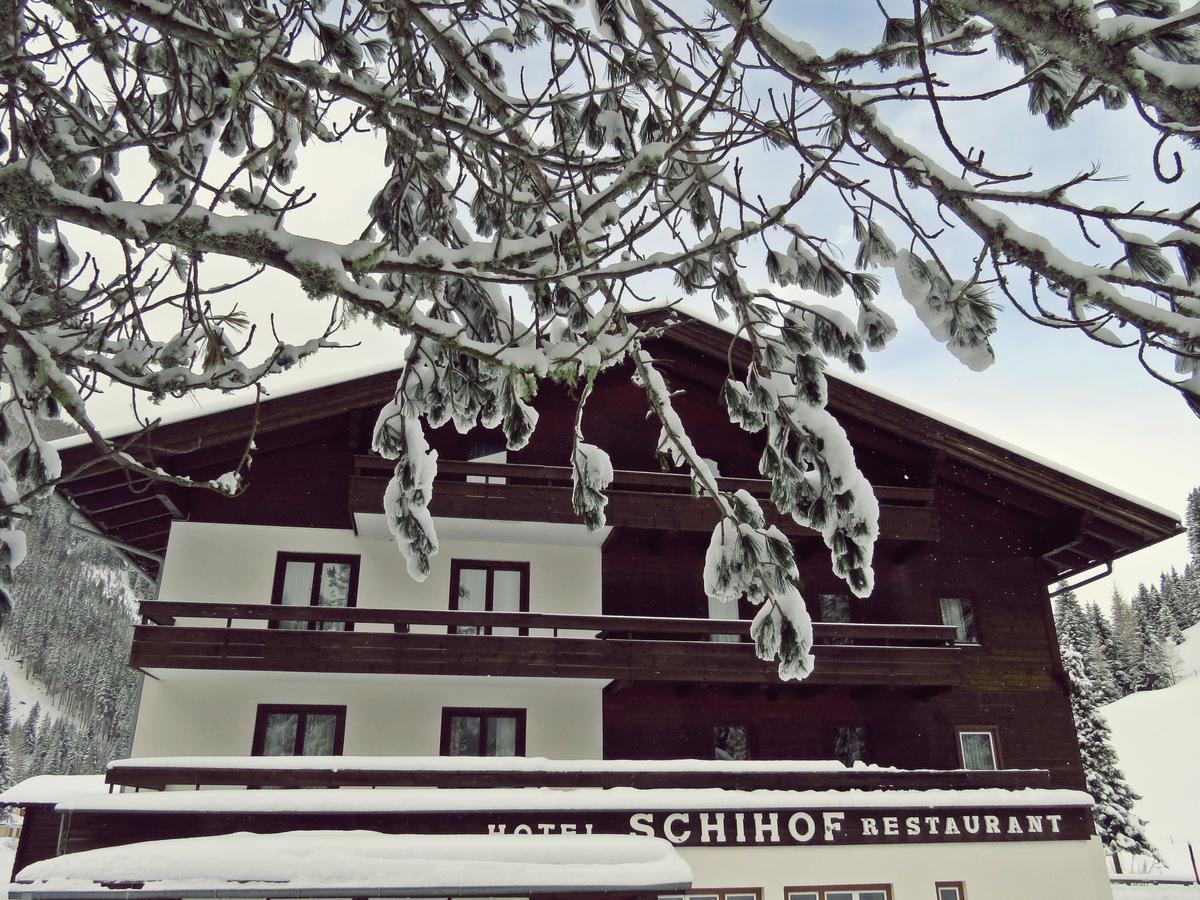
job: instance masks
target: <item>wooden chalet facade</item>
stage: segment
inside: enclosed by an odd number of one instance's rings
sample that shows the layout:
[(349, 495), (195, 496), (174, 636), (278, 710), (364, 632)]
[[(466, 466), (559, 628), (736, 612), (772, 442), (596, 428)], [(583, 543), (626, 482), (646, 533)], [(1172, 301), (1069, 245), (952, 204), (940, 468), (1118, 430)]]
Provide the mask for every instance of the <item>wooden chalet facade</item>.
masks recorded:
[[(587, 438), (609, 451), (616, 471), (603, 532), (588, 534), (571, 513), (568, 459), (574, 401), (567, 387), (546, 387), (536, 400), (541, 420), (528, 448), (509, 454), (489, 436), (441, 428), (429, 438), (440, 457), (433, 504), (442, 547), (426, 583), (411, 582), (382, 522), (382, 497), (391, 466), (368, 451), (376, 410), (392, 396), (395, 373), (384, 373), (162, 426), (138, 457), (202, 480), (232, 469), (252, 436), (257, 448), (250, 487), (236, 499), (139, 483), (111, 464), (98, 461), (63, 486), (67, 496), (98, 528), (131, 547), (159, 581), (159, 598), (143, 602), (129, 662), (146, 674), (131, 759), (110, 769), (109, 784), (137, 793), (56, 805), (27, 801), (27, 823), (61, 821), (57, 838), (24, 843), (19, 862), (157, 838), (353, 827), (388, 833), (626, 833), (668, 840), (695, 870), (691, 894), (715, 900), (895, 900), (1106, 895), (1054, 632), (1048, 586), (1179, 532), (1177, 518), (854, 385), (830, 377), (829, 407), (845, 428), (882, 507), (874, 596), (856, 600), (834, 576), (819, 535), (776, 516), (794, 544), (816, 630), (816, 671), (802, 683), (782, 683), (747, 641), (751, 609), (710, 610), (701, 585), (702, 562), (716, 515), (709, 499), (693, 497), (688, 477), (660, 472), (653, 453), (658, 432), (625, 370), (603, 373), (583, 421)], [(755, 467), (763, 438), (730, 426), (716, 400), (731, 338), (711, 325), (684, 319), (655, 347), (699, 451), (717, 463), (724, 484), (767, 497)], [(434, 757), (527, 756), (531, 764), (445, 765)], [(545, 788), (578, 792), (576, 805), (545, 805)], [(63, 452), (66, 471), (91, 458), (82, 446)], [(246, 787), (291, 787), (285, 794), (239, 790)], [(641, 887), (630, 895), (688, 894)], [(188, 802), (178, 787), (207, 787)]]

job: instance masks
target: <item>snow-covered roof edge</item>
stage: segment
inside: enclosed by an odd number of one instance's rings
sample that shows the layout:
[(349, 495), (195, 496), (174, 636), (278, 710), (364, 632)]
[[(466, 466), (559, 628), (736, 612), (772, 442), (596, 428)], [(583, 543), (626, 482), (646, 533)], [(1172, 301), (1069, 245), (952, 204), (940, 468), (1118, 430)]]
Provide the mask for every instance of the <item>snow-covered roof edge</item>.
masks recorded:
[[(828, 372), (826, 376), (834, 382), (841, 382), (884, 401), (923, 416), (1006, 453), (1018, 456), (1121, 500), (1181, 524), (1180, 514), (1051, 459), (1036, 454), (983, 430), (876, 387), (863, 379), (844, 372)], [(381, 359), (353, 368), (324, 372), (314, 377), (270, 382), (275, 386), (263, 401), (268, 402), (383, 374), (397, 369), (396, 359)], [(179, 406), (165, 411), (157, 417), (161, 425), (174, 425), (249, 406), (255, 401), (251, 393), (213, 396), (205, 405)], [(720, 331), (732, 338), (736, 336), (730, 325), (698, 310), (685, 310), (664, 302), (646, 305), (635, 312), (634, 316), (669, 315)], [(89, 444), (88, 436), (80, 434), (50, 442), (60, 451)], [(117, 437), (133, 433), (137, 427), (130, 425), (102, 430), (106, 437)]]

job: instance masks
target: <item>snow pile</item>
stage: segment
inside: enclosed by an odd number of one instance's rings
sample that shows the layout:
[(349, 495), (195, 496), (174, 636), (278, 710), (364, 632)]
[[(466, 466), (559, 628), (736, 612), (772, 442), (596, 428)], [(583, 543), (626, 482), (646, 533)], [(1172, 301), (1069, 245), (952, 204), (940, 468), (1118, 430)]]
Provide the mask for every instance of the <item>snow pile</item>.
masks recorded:
[(75, 798), (107, 795), (110, 792), (103, 775), (39, 775), (22, 781), (0, 794), (0, 804), (22, 805), (56, 803)]
[(1200, 885), (1148, 884), (1113, 884), (1113, 900), (1200, 900)]
[(683, 889), (691, 885), (692, 871), (665, 839), (622, 835), (389, 835), (366, 831), (304, 831), (273, 834), (244, 833), (146, 842), (69, 854), (33, 863), (17, 874), (15, 880), (46, 891), (97, 887), (97, 882), (146, 884), (147, 888), (192, 891), (219, 889), (235, 881), (240, 891), (256, 887), (271, 892), (321, 887), (344, 888), (423, 890), (446, 888), (444, 895), (458, 895), (490, 887), (501, 895), (612, 888), (639, 891)]
[(1114, 746), (1130, 786), (1144, 798), (1134, 807), (1137, 814), (1147, 821), (1147, 833), (1163, 857), (1171, 874), (1181, 877), (1193, 876), (1186, 843), (1191, 842), (1200, 856), (1200, 768), (1197, 764), (1197, 749), (1200, 741), (1200, 624), (1185, 631), (1185, 641), (1179, 648), (1178, 682), (1169, 688), (1132, 694), (1102, 708), (1112, 731)]

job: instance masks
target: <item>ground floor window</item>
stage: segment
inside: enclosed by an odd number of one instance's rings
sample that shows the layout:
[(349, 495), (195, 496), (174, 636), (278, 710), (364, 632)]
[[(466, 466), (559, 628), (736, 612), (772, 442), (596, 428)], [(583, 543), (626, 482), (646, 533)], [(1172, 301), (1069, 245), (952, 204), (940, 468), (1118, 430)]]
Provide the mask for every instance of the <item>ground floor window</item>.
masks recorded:
[(803, 887), (787, 888), (785, 892), (787, 900), (892, 900), (891, 885), (848, 885)]
[(693, 889), (684, 894), (660, 895), (658, 900), (762, 900), (762, 890), (757, 888), (737, 888), (733, 889)]
[(957, 734), (962, 768), (970, 770), (995, 770), (999, 768), (998, 742), (994, 728), (959, 728)]
[(304, 756), (341, 755), (343, 751), (346, 711), (344, 706), (288, 705), (263, 704), (258, 706), (251, 754), (261, 756)]
[(526, 711), (522, 709), (445, 708), (442, 713), (441, 756), (479, 756), (500, 757), (525, 755), (525, 737)]
[(714, 741), (714, 758), (720, 760), (751, 760), (751, 740), (748, 726), (741, 724), (715, 725), (713, 729)]
[(938, 882), (936, 885), (936, 900), (965, 900), (965, 887), (963, 882)]

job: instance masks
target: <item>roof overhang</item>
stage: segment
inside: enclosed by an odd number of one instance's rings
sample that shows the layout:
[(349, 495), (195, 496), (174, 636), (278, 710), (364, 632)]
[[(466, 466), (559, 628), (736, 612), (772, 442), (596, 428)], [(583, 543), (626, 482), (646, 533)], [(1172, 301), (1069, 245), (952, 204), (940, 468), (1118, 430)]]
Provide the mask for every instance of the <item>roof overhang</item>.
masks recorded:
[[(1177, 515), (984, 434), (847, 379), (829, 375), (828, 409), (844, 422), (855, 421), (888, 438), (896, 437), (937, 457), (939, 476), (1003, 500), (1051, 523), (1051, 537), (1042, 554), (1052, 581), (1083, 572), (1178, 534), (1184, 530)], [(337, 383), (291, 391), (256, 405), (252, 403), (166, 422), (127, 448), (151, 465), (178, 468), (199, 478), (214, 478), (236, 465), (252, 435), (260, 455), (301, 428), (329, 418), (332, 413), (373, 416), (394, 395), (396, 372), (388, 369)], [(181, 489), (165, 487), (134, 476), (75, 437), (58, 443), (66, 472), (74, 472), (59, 487), (78, 510), (106, 535), (133, 548), (134, 560), (152, 573), (164, 550), (172, 521), (183, 517)], [(749, 361), (748, 344), (721, 327), (682, 312), (657, 310), (642, 314), (643, 320), (664, 326), (663, 340), (685, 348), (696, 358), (711, 362), (718, 382), (730, 359), (741, 367)]]

